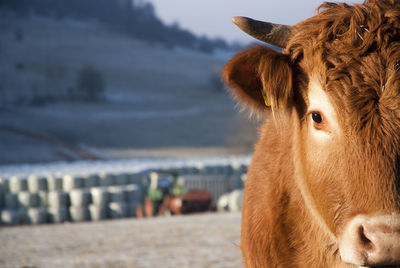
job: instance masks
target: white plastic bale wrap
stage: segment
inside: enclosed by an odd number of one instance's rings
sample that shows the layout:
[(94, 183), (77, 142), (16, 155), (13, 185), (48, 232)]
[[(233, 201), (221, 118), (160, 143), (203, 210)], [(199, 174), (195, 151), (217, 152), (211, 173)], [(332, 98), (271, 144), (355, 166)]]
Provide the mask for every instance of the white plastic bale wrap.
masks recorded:
[(66, 206), (57, 206), (55, 207), (49, 207), (47, 210), (47, 211), (49, 222), (54, 223), (59, 223), (63, 222), (68, 221), (68, 210)]
[(95, 204), (91, 204), (89, 205), (90, 217), (92, 221), (96, 221), (103, 220), (109, 218), (109, 210), (108, 205), (106, 206), (100, 206)]
[(229, 211), (229, 193), (227, 193), (220, 196), (217, 202), (217, 210), (220, 212)]
[(46, 223), (47, 221), (47, 214), (45, 209), (43, 208), (29, 208), (27, 212), (28, 219), (28, 223), (33, 224), (39, 224)]
[(74, 189), (79, 189), (84, 187), (84, 181), (83, 177), (79, 176), (69, 175), (64, 175), (63, 178), (63, 190), (67, 192), (68, 192)]
[(54, 208), (67, 206), (68, 202), (68, 194), (62, 191), (51, 191), (50, 193), (49, 191), (47, 198), (48, 206)]
[(37, 193), (33, 193), (26, 191), (22, 192), (19, 192), (18, 195), (18, 207), (21, 208), (38, 207), (39, 205), (40, 199), (38, 194)]
[(27, 180), (29, 192), (36, 193), (40, 191), (47, 191), (47, 178), (43, 176), (30, 175)]
[(63, 189), (63, 180), (62, 176), (48, 176), (47, 179), (48, 191), (59, 191)]
[(86, 221), (90, 220), (90, 212), (88, 206), (70, 206), (69, 209), (71, 220), (75, 222)]
[(229, 210), (233, 212), (236, 212), (241, 211), (241, 210), (243, 206), (243, 190), (235, 190), (229, 194)]
[(107, 188), (105, 187), (94, 187), (96, 188), (91, 188), (90, 190), (92, 198), (92, 203), (99, 207), (108, 207), (109, 199), (109, 193)]
[(13, 225), (20, 224), (20, 218), (19, 214), (16, 210), (12, 210), (6, 209), (8, 210), (2, 210), (0, 213), (1, 223), (5, 225)]
[(39, 197), (39, 205), (38, 205), (39, 207), (43, 207), (43, 208), (48, 206), (48, 192), (44, 191), (40, 191), (37, 193)]
[(28, 189), (27, 181), (26, 177), (14, 176), (12, 176), (9, 180), (9, 191), (12, 193), (16, 194), (23, 191), (27, 191)]
[(8, 192), (9, 190), (9, 179), (1, 178), (0, 179), (0, 185), (2, 186), (0, 186), (4, 192)]
[(123, 186), (111, 186), (107, 188), (109, 189), (108, 190), (110, 195), (110, 202), (126, 202), (126, 194), (125, 190)]
[(127, 217), (128, 213), (127, 206), (126, 202), (111, 202), (109, 205), (109, 207), (110, 217), (114, 219), (119, 218)]
[(91, 197), (90, 192), (86, 189), (72, 189), (69, 194), (71, 205), (77, 207), (84, 206), (88, 206), (88, 205), (91, 201)]

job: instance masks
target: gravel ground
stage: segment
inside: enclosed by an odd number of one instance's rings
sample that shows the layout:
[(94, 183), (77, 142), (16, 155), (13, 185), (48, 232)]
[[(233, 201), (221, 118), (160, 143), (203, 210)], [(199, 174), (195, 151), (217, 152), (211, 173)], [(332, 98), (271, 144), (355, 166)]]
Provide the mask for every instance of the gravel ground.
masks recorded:
[(145, 267), (216, 267), (220, 268), (243, 267), (240, 252), (236, 246), (239, 242), (240, 226), (240, 213), (212, 213), (187, 216), (161, 217), (141, 220), (135, 219), (128, 219), (90, 223), (81, 223), (52, 225), (9, 227), (0, 227), (0, 267), (36, 268), (57, 267), (83, 267), (98, 268), (105, 267), (122, 268)]

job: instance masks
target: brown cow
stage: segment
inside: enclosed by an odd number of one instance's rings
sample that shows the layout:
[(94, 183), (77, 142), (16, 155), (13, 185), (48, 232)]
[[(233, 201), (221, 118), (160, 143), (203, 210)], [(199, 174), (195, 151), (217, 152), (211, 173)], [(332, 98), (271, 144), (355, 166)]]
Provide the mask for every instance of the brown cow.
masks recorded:
[(246, 267), (331, 267), (384, 266), (399, 267), (400, 261), (400, 60), (400, 0), (368, 0), (364, 3), (355, 5), (328, 3), (321, 5), (316, 15), (292, 27), (261, 22), (237, 16), (233, 21), (246, 32), (261, 40), (284, 48), (282, 53), (263, 46), (256, 46), (237, 55), (225, 66), (223, 75), (234, 96), (259, 113), (266, 114), (267, 118), (260, 130), (260, 136), (248, 174), (246, 183), (242, 221), (241, 247)]

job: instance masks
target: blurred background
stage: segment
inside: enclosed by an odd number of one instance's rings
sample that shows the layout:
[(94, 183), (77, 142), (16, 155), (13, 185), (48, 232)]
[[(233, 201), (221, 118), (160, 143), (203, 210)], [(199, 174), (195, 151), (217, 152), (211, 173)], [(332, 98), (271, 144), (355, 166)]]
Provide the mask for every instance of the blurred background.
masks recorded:
[(221, 68), (233, 54), (254, 42), (230, 23), (233, 15), (243, 15), (290, 24), (312, 15), (319, 1), (309, 1), (303, 4), (296, 1), (280, 1), (278, 5), (269, 1), (216, 1), (109, 0), (61, 1), (39, 0), (0, 0), (0, 164), (9, 164), (96, 159), (108, 159), (150, 156), (177, 156), (247, 154), (251, 153), (256, 137), (257, 122), (248, 118), (247, 114), (240, 113), (221, 82), (220, 75)]

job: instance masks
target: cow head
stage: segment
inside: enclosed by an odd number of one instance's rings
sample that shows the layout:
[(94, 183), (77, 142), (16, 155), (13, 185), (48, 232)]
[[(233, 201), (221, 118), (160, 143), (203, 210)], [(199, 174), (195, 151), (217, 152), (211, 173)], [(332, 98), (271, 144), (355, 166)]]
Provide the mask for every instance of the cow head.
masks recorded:
[[(245, 31), (262, 40), (285, 48), (282, 53), (263, 46), (253, 47), (235, 56), (225, 67), (223, 77), (235, 97), (260, 113), (270, 114), (278, 124), (291, 124), (293, 131), (293, 143), (296, 183), (308, 208), (337, 243), (343, 261), (357, 265), (394, 265), (400, 263), (400, 197), (399, 193), (400, 173), (400, 3), (393, 0), (369, 0), (362, 4), (353, 5), (328, 3), (321, 5), (317, 15), (291, 27), (278, 26), (254, 21), (244, 18), (235, 18), (234, 22)], [(274, 36), (280, 29), (284, 29), (277, 42)]]

